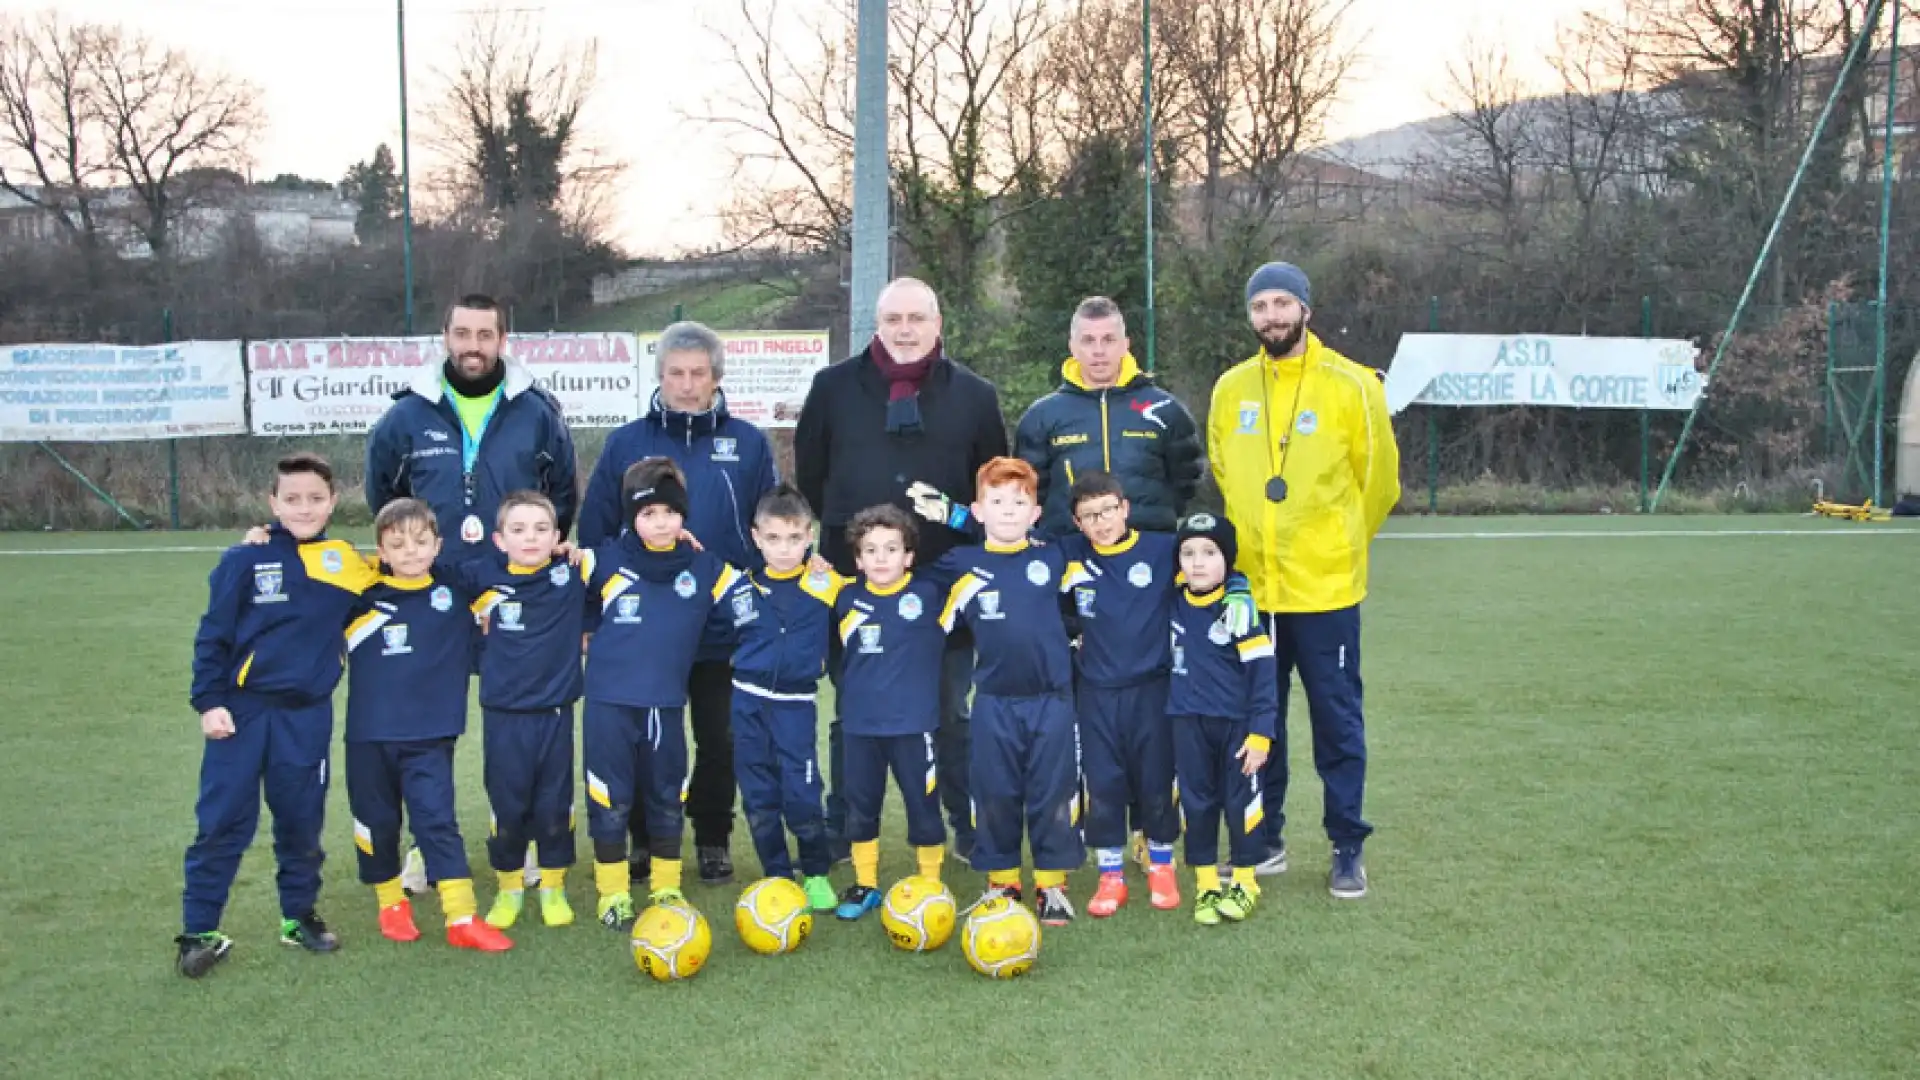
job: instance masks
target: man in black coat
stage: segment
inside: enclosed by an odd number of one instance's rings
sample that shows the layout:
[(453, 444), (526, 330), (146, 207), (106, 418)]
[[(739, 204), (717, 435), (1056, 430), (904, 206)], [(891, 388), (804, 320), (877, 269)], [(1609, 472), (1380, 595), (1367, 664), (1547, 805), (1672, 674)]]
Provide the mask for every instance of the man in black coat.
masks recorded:
[[(822, 522), (822, 553), (843, 575), (854, 573), (853, 554), (846, 544), (846, 527), (854, 513), (889, 502), (913, 513), (907, 489), (915, 480), (931, 483), (963, 505), (973, 501), (975, 473), (987, 460), (1010, 452), (994, 386), (944, 354), (938, 298), (924, 282), (902, 277), (889, 284), (878, 298), (876, 337), (860, 353), (816, 373), (798, 421), (794, 443), (796, 481)], [(940, 795), (951, 822), (956, 856), (965, 859), (971, 854), (973, 835), (967, 775), (969, 741), (967, 696), (973, 673), (972, 637), (958, 631), (949, 639), (942, 677), (942, 717), (936, 740)], [(846, 806), (838, 790), (844, 759), (838, 718), (830, 723), (829, 792), (826, 806), (828, 831), (842, 852)], [(957, 535), (941, 527), (923, 529), (915, 562), (930, 565), (956, 543)], [(837, 651), (829, 671), (838, 672)]]
[(1043, 536), (1058, 536), (1075, 530), (1068, 492), (1078, 477), (1099, 469), (1119, 479), (1131, 506), (1130, 525), (1139, 530), (1172, 533), (1195, 494), (1203, 471), (1203, 450), (1196, 422), (1184, 405), (1141, 370), (1130, 352), (1123, 315), (1114, 301), (1094, 296), (1080, 303), (1069, 328), (1070, 357), (1062, 364), (1062, 385), (1027, 409), (1016, 429), (1016, 453), (1036, 468), (1043, 514), (1038, 527)]

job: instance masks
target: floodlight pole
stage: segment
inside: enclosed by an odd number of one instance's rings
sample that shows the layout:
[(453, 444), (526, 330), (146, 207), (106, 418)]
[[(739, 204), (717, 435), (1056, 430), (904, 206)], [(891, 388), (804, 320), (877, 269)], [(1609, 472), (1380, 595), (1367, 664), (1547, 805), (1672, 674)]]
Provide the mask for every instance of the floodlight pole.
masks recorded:
[(888, 76), (887, 67), (888, 5), (886, 0), (859, 0), (856, 49), (854, 160), (849, 311), (849, 352), (864, 348), (875, 332), (876, 304), (889, 272), (889, 211), (890, 201), (887, 143)]
[(406, 27), (404, 0), (396, 0), (399, 82), (402, 199), (403, 203), (404, 328), (405, 335), (412, 336), (415, 330), (415, 302), (413, 256), (413, 220), (411, 212), (409, 114), (407, 98)]
[(1155, 252), (1153, 173), (1155, 162), (1152, 85), (1153, 81), (1152, 24), (1151, 0), (1142, 0), (1143, 79), (1142, 84), (1143, 130), (1143, 167), (1145, 194), (1145, 237), (1144, 241), (1146, 368), (1149, 373), (1155, 370), (1156, 350)]
[(1878, 291), (1876, 310), (1876, 330), (1874, 378), (1875, 407), (1873, 425), (1873, 503), (1883, 505), (1887, 347), (1887, 328), (1889, 293), (1889, 247), (1894, 171), (1893, 138), (1898, 85), (1899, 33), (1904, 3), (1894, 3), (1891, 24), (1888, 69), (1888, 83), (1883, 135), (1881, 211), (1879, 238)]

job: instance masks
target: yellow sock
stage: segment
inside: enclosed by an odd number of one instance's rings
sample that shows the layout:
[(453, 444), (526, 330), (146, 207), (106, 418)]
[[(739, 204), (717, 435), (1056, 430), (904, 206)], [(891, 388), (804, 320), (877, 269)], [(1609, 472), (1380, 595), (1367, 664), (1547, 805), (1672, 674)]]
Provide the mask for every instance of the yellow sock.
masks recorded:
[(916, 848), (916, 858), (920, 875), (939, 882), (945, 851), (944, 845), (931, 845)]
[(629, 892), (631, 887), (629, 862), (622, 860), (614, 862), (594, 862), (594, 873), (596, 889), (601, 898)]
[(1019, 889), (1021, 882), (1021, 872), (1017, 868), (1012, 870), (996, 871), (989, 872), (988, 877), (989, 887)]
[(1203, 893), (1210, 891), (1219, 891), (1220, 884), (1217, 866), (1213, 865), (1194, 866), (1195, 883), (1196, 891)]
[(556, 889), (564, 890), (567, 871), (566, 868), (542, 868), (540, 874), (540, 886), (541, 890)]
[(879, 846), (877, 840), (855, 842), (851, 844), (851, 859), (854, 867), (856, 883), (861, 886), (869, 888), (877, 888), (877, 869), (879, 853)]
[(655, 859), (652, 864), (651, 882), (656, 891), (668, 889), (680, 889), (682, 881), (682, 861), (678, 859)]
[(400, 878), (396, 877), (388, 881), (377, 883), (373, 886), (378, 906), (382, 910), (404, 902), (407, 898)]
[(1065, 886), (1067, 874), (1063, 871), (1036, 870), (1034, 876), (1036, 889), (1044, 889)]
[(1254, 867), (1235, 867), (1232, 872), (1232, 879), (1234, 883), (1243, 887), (1250, 892), (1258, 892), (1258, 886), (1256, 881)]
[(496, 871), (498, 882), (498, 891), (504, 893), (524, 891), (524, 874), (522, 869), (515, 869), (510, 871)]
[(436, 885), (446, 922), (450, 926), (474, 916), (477, 907), (471, 878), (442, 880)]

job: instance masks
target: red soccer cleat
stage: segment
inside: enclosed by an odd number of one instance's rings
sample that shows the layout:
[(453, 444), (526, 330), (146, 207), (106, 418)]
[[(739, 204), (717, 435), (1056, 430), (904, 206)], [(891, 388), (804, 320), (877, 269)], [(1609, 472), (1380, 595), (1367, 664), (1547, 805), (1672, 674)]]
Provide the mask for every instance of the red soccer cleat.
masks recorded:
[(1148, 872), (1152, 906), (1159, 910), (1173, 910), (1180, 907), (1181, 899), (1175, 869), (1171, 863), (1150, 865)]
[(1087, 904), (1088, 915), (1098, 918), (1110, 917), (1126, 904), (1128, 897), (1128, 888), (1122, 872), (1107, 872), (1101, 874), (1097, 890)]
[(396, 942), (411, 942), (419, 939), (421, 935), (413, 919), (410, 902), (404, 900), (380, 910), (378, 919), (380, 931), (385, 938)]
[(452, 947), (488, 952), (503, 952), (513, 948), (513, 942), (501, 932), (482, 920), (470, 917), (447, 927), (447, 940)]

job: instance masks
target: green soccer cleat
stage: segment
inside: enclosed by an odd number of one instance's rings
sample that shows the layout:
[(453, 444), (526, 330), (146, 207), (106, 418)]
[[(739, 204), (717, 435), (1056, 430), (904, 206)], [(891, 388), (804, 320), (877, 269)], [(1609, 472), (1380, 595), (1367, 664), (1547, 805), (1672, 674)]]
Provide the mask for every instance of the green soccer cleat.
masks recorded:
[(541, 888), (539, 892), (541, 913), (543, 922), (547, 927), (557, 927), (571, 925), (576, 919), (563, 888)]
[(635, 921), (635, 907), (630, 893), (623, 892), (601, 897), (597, 904), (597, 916), (601, 924), (610, 930), (619, 931), (628, 931)]
[(805, 878), (804, 887), (811, 910), (817, 913), (832, 911), (837, 908), (838, 900), (828, 877), (823, 875)]
[(523, 911), (525, 894), (522, 890), (499, 891), (484, 920), (495, 929), (504, 930), (511, 928)]
[(1228, 885), (1217, 905), (1218, 914), (1229, 921), (1240, 922), (1250, 917), (1256, 907), (1259, 893), (1257, 889), (1249, 889), (1236, 881)]
[(683, 892), (678, 888), (661, 888), (651, 893), (649, 897), (649, 903), (653, 905), (686, 905), (686, 898)]
[(1195, 922), (1203, 926), (1216, 926), (1222, 922), (1221, 906), (1224, 895), (1218, 890), (1209, 890), (1199, 894), (1195, 899), (1194, 918)]
[(232, 939), (217, 930), (194, 934), (182, 934), (175, 939), (179, 949), (177, 965), (181, 975), (196, 979), (205, 975), (226, 958), (232, 947)]
[(300, 918), (282, 918), (280, 942), (285, 945), (299, 947), (309, 951), (319, 953), (330, 953), (339, 949), (340, 943), (338, 938), (317, 914), (311, 912)]

